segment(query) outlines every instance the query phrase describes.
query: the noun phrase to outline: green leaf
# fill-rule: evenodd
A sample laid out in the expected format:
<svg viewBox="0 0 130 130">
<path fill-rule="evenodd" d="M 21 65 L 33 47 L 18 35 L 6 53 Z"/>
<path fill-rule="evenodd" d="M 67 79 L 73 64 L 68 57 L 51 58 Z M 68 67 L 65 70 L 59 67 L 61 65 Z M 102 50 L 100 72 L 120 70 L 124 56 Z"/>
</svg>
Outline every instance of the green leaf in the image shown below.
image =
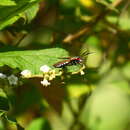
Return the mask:
<svg viewBox="0 0 130 130">
<path fill-rule="evenodd" d="M 8 99 L 6 95 L 2 89 L 0 89 L 0 116 L 4 114 L 2 113 L 9 110 L 9 104 Z"/>
<path fill-rule="evenodd" d="M 0 19 L 0 30 L 7 26 L 12 24 L 20 18 L 20 15 L 16 16 L 15 16 L 7 20 L 6 19 L 3 23 Z"/>
<path fill-rule="evenodd" d="M 87 44 L 95 47 L 99 47 L 100 41 L 100 40 L 96 35 L 92 35 L 88 37 L 85 42 Z"/>
<path fill-rule="evenodd" d="M 120 28 L 124 30 L 129 30 L 130 28 L 130 6 L 128 9 L 121 13 L 120 17 L 119 18 L 119 23 L 118 23 Z"/>
<path fill-rule="evenodd" d="M 71 98 L 77 98 L 81 96 L 82 95 L 89 93 L 91 88 L 89 88 L 91 87 L 86 85 L 86 84 L 69 84 L 67 87 L 70 99 Z"/>
<path fill-rule="evenodd" d="M 67 72 L 71 72 L 70 73 L 74 72 L 78 72 L 81 67 L 81 65 L 77 65 L 75 66 L 67 66 Z"/>
<path fill-rule="evenodd" d="M 25 11 L 24 14 L 26 18 L 26 20 L 28 23 L 32 21 L 31 20 L 35 17 L 37 13 L 39 8 L 39 4 L 38 3 L 34 5 L 30 8 Z"/>
<path fill-rule="evenodd" d="M 127 128 L 130 120 L 129 115 L 130 117 L 130 100 L 128 94 L 117 86 L 118 87 L 112 87 L 114 86 L 106 85 L 108 86 L 99 87 L 95 90 L 91 97 L 87 101 L 83 111 L 80 118 L 81 120 L 86 126 L 87 127 L 92 130 L 125 130 L 126 126 Z"/>
<path fill-rule="evenodd" d="M 4 130 L 4 126 L 2 120 L 0 120 L 0 130 Z"/>
<path fill-rule="evenodd" d="M 48 65 L 48 66 L 52 67 L 54 63 L 56 63 L 58 61 L 57 58 L 65 56 L 68 56 L 66 51 L 62 49 L 58 48 L 52 48 L 52 49 L 36 50 L 38 51 L 33 50 L 25 51 L 16 51 L 4 52 L 0 53 L 0 66 L 8 65 L 9 67 L 14 68 L 20 68 L 18 69 L 23 70 L 27 69 L 31 71 L 32 75 L 38 74 L 42 74 L 41 70 L 40 72 L 40 67 L 44 65 Z"/>
<path fill-rule="evenodd" d="M 112 68 L 114 69 L 108 68 L 112 70 L 109 70 L 109 73 L 108 74 L 104 76 L 104 74 L 102 80 L 100 82 L 101 85 L 104 85 L 109 83 L 109 84 L 113 82 L 120 81 L 124 81 L 123 75 L 121 75 L 120 70 L 117 68 Z M 108 64 L 108 66 L 109 66 L 109 65 Z M 106 67 L 107 67 L 107 66 L 106 65 Z M 102 69 L 102 68 L 101 67 L 101 69 Z M 101 72 L 101 71 L 100 70 L 100 72 Z"/>
<path fill-rule="evenodd" d="M 4 126 L 4 129 L 10 128 L 8 129 L 12 130 L 16 130 L 17 126 L 17 122 L 14 118 L 13 120 L 13 117 L 7 116 L 7 113 L 5 113 L 1 118 L 2 122 Z"/>
<path fill-rule="evenodd" d="M 99 0 L 95 1 L 105 6 L 109 9 L 113 11 L 118 12 L 118 11 L 114 6 L 113 8 L 112 4 L 109 3 L 111 3 L 115 0 L 111 0 L 105 1 L 107 0 L 100 0 L 102 1 Z"/>
<path fill-rule="evenodd" d="M 29 124 L 29 127 L 28 125 L 27 130 L 51 130 L 51 128 L 49 124 L 46 119 L 42 118 L 38 118 L 34 120 Z"/>
<path fill-rule="evenodd" d="M 16 5 L 15 1 L 11 0 L 0 0 L 0 7 L 1 5 L 4 6 L 12 6 Z"/>
<path fill-rule="evenodd" d="M 107 18 L 106 19 L 110 22 L 114 24 L 116 24 L 118 20 L 117 16 L 115 15 L 109 15 L 105 17 Z"/>
<path fill-rule="evenodd" d="M 72 1 L 68 0 L 62 0 L 61 2 L 61 6 L 63 6 L 65 8 L 74 8 L 79 5 L 79 4 L 78 0 L 70 0 Z"/>
<path fill-rule="evenodd" d="M 2 29 L 7 26 L 12 24 L 16 21 L 21 17 L 22 17 L 22 13 L 29 8 L 30 8 L 39 2 L 41 0 L 18 0 L 20 1 L 16 1 L 16 5 L 8 6 L 9 5 L 1 6 L 0 7 L 0 13 L 1 11 L 0 16 L 0 29 Z"/>
<path fill-rule="evenodd" d="M 50 48 L 52 49 L 36 50 L 22 51 L 18 51 L 2 52 L 0 54 L 0 65 L 1 67 L 5 65 L 6 65 L 14 69 L 17 68 L 21 70 L 21 71 L 26 70 L 30 70 L 32 74 L 32 76 L 43 74 L 44 73 L 40 71 L 40 67 L 44 65 L 46 65 L 54 69 L 53 64 L 54 64 L 62 60 L 63 59 L 59 59 L 63 57 L 68 57 L 68 53 L 64 49 L 58 48 Z M 67 67 L 68 72 L 77 72 L 79 70 L 80 66 L 76 65 L 78 66 L 71 66 Z"/>
<path fill-rule="evenodd" d="M 130 79 L 130 62 L 129 62 L 123 66 L 122 69 L 121 69 L 123 74 L 129 79 Z"/>
</svg>

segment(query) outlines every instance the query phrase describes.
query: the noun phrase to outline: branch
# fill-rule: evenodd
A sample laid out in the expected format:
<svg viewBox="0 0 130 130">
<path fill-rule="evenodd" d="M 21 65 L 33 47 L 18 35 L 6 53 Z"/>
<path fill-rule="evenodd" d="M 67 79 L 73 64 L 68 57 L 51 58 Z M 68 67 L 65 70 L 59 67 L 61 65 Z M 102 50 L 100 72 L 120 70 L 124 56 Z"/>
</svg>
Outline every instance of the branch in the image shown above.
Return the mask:
<svg viewBox="0 0 130 130">
<path fill-rule="evenodd" d="M 86 27 L 82 29 L 78 32 L 73 34 L 69 34 L 68 36 L 64 38 L 63 42 L 65 43 L 69 43 L 74 40 L 78 38 L 86 33 L 88 33 L 90 31 L 90 27 Z"/>
<path fill-rule="evenodd" d="M 95 26 L 95 24 L 96 24 L 107 15 L 110 11 L 111 10 L 106 10 L 104 11 L 103 11 L 98 15 L 94 21 L 89 24 L 91 25 L 87 25 L 83 28 L 77 32 L 73 34 L 70 34 L 63 39 L 63 42 L 66 43 L 71 43 L 72 41 L 77 39 L 83 35 L 87 33 L 91 32 L 91 27 Z M 111 5 L 114 9 L 116 7 L 124 0 L 118 0 L 114 1 Z"/>
</svg>

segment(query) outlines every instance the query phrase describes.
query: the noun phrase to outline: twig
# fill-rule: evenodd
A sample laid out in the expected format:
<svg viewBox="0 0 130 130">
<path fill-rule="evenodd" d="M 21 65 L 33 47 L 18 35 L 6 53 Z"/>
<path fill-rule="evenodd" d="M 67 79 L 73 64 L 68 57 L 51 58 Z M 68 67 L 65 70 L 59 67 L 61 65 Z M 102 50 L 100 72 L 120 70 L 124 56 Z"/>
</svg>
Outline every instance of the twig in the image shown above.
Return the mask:
<svg viewBox="0 0 130 130">
<path fill-rule="evenodd" d="M 62 41 L 65 43 L 69 43 L 75 39 L 76 39 L 88 32 L 89 32 L 90 28 L 91 27 L 87 27 L 80 30 L 80 31 L 74 34 L 70 34 Z"/>
<path fill-rule="evenodd" d="M 77 39 L 83 35 L 90 32 L 91 31 L 91 27 L 95 26 L 95 24 L 96 24 L 102 19 L 107 15 L 105 14 L 107 14 L 112 10 L 107 10 L 103 11 L 98 15 L 94 21 L 89 24 L 91 25 L 86 25 L 84 28 L 73 34 L 70 34 L 63 39 L 63 42 L 66 43 L 71 43 L 72 41 Z M 124 0 L 118 0 L 114 1 L 111 5 L 114 9 L 116 7 Z"/>
</svg>

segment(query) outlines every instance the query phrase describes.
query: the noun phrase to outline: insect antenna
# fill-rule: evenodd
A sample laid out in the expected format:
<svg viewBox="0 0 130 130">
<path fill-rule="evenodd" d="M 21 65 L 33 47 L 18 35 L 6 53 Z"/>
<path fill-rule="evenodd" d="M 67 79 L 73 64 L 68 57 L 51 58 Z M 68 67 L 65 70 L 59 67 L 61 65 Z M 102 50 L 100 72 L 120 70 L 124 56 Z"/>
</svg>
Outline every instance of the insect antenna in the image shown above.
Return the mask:
<svg viewBox="0 0 130 130">
<path fill-rule="evenodd" d="M 84 51 L 86 52 L 81 53 L 81 57 L 85 58 L 87 55 L 94 53 L 95 52 L 90 52 Z"/>
<path fill-rule="evenodd" d="M 91 54 L 95 52 L 90 52 L 86 51 L 82 53 L 81 52 L 81 57 L 83 60 L 84 65 L 86 66 L 87 57 L 90 53 Z"/>
</svg>

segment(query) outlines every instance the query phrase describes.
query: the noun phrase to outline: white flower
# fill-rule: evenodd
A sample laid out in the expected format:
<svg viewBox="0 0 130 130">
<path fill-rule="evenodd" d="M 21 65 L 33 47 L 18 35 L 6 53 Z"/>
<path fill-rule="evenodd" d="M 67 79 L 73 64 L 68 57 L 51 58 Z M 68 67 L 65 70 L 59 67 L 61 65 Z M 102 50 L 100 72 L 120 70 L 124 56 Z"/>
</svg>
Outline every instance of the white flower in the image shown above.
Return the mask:
<svg viewBox="0 0 130 130">
<path fill-rule="evenodd" d="M 7 77 L 5 74 L 1 73 L 0 74 L 0 78 L 3 79 Z"/>
<path fill-rule="evenodd" d="M 18 77 L 16 77 L 16 76 L 12 74 L 13 75 L 8 76 L 8 80 L 10 85 L 17 85 L 18 81 Z"/>
<path fill-rule="evenodd" d="M 50 85 L 50 81 L 49 83 L 48 80 L 44 79 L 45 80 L 41 81 L 41 83 L 43 86 L 47 86 Z"/>
<path fill-rule="evenodd" d="M 40 67 L 40 71 L 45 72 L 43 73 L 48 73 L 49 72 L 51 68 L 49 66 L 45 65 L 44 65 Z"/>
<path fill-rule="evenodd" d="M 85 74 L 83 70 L 79 72 L 81 73 L 79 74 L 84 75 Z"/>
<path fill-rule="evenodd" d="M 21 73 L 22 76 L 26 77 L 30 77 L 31 75 L 31 71 L 29 70 L 23 70 Z"/>
</svg>

